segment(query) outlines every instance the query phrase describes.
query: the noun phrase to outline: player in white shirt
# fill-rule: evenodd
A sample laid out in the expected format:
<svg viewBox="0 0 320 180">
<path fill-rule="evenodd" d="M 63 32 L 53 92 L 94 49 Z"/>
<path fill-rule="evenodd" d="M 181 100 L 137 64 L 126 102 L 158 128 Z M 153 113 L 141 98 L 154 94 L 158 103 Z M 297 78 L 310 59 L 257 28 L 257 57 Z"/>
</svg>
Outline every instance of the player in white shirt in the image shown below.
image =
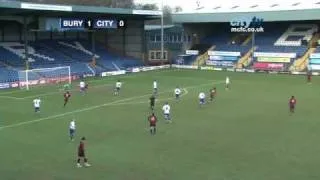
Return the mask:
<svg viewBox="0 0 320 180">
<path fill-rule="evenodd" d="M 205 93 L 201 92 L 199 94 L 199 102 L 200 106 L 204 105 L 205 103 L 205 97 L 206 97 Z"/>
<path fill-rule="evenodd" d="M 225 84 L 226 82 L 225 87 L 227 91 L 230 87 L 230 80 L 228 76 L 227 75 L 226 80 Z"/>
<path fill-rule="evenodd" d="M 158 92 L 158 85 L 156 80 L 153 81 L 153 86 L 154 94 L 157 94 Z"/>
<path fill-rule="evenodd" d="M 40 105 L 41 101 L 40 98 L 37 98 L 33 100 L 34 108 L 36 113 L 40 112 Z"/>
<path fill-rule="evenodd" d="M 75 140 L 74 139 L 76 128 L 75 120 L 74 119 L 70 122 L 69 127 L 69 133 L 71 141 Z"/>
<path fill-rule="evenodd" d="M 120 80 L 119 79 L 116 83 L 115 92 L 114 93 L 115 95 L 119 95 L 120 90 L 122 86 L 122 84 Z"/>
<path fill-rule="evenodd" d="M 179 100 L 180 98 L 181 91 L 179 87 L 175 87 L 177 88 L 174 90 L 176 100 Z"/>
<path fill-rule="evenodd" d="M 167 101 L 162 108 L 164 115 L 165 119 L 167 122 L 171 122 L 170 112 L 171 108 L 169 104 L 168 103 Z"/>
<path fill-rule="evenodd" d="M 86 83 L 83 81 L 81 81 L 79 85 L 80 87 L 80 92 L 83 93 L 85 92 L 86 87 Z"/>
</svg>

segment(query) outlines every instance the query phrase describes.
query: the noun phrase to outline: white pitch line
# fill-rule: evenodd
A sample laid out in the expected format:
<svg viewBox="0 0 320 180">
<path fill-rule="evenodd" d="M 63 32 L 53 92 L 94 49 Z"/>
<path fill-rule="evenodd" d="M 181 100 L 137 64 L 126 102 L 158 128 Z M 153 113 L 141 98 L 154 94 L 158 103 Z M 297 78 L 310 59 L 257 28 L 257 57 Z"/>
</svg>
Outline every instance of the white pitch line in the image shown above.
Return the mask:
<svg viewBox="0 0 320 180">
<path fill-rule="evenodd" d="M 33 120 L 9 125 L 5 126 L 1 126 L 0 129 L 1 130 L 6 128 L 10 128 L 34 123 L 50 119 L 54 119 L 60 117 L 61 117 L 72 114 L 87 111 L 92 110 L 103 107 L 111 105 L 119 102 L 123 102 L 132 100 L 136 98 L 140 98 L 151 95 L 149 94 L 145 94 L 147 95 L 138 96 L 130 97 L 132 98 L 127 98 L 110 102 L 109 103 L 105 103 L 100 105 L 90 106 L 92 107 L 83 108 L 76 110 L 64 113 L 59 114 L 46 117 Z"/>
<path fill-rule="evenodd" d="M 18 100 L 22 100 L 30 98 L 41 97 L 49 95 L 58 94 L 61 92 L 54 92 L 44 93 L 37 95 L 27 96 L 19 98 L 20 97 L 8 96 L 2 96 L 5 95 L 14 94 L 23 92 L 23 90 L 12 90 L 14 91 L 4 92 L 0 92 L 0 98 L 6 98 Z M 118 77 L 118 79 L 127 79 L 132 78 L 137 76 L 139 75 L 134 75 L 128 76 L 128 75 L 126 76 Z M 90 86 L 90 88 L 94 88 L 106 86 L 111 85 L 113 84 L 108 83 L 103 85 Z M 93 82 L 106 81 L 106 79 L 93 79 L 95 80 L 87 81 L 88 83 Z M 77 89 L 73 89 L 69 91 L 77 91 Z M 112 79 L 116 79 L 115 77 L 108 79 L 108 80 Z M 58 88 L 56 85 L 55 88 Z"/>
<path fill-rule="evenodd" d="M 10 99 L 17 100 L 21 100 L 21 98 L 10 96 L 0 96 L 0 98 Z"/>
<path fill-rule="evenodd" d="M 51 95 L 60 94 L 62 93 L 60 92 L 51 92 L 47 93 L 43 93 L 38 95 L 26 96 L 22 98 L 17 98 L 20 100 L 28 99 L 31 98 L 42 97 Z M 103 85 L 98 85 L 90 87 L 88 88 L 97 89 L 95 88 L 105 87 L 112 86 L 112 84 L 105 84 Z M 71 89 L 70 92 L 74 92 L 79 91 L 79 89 Z"/>
<path fill-rule="evenodd" d="M 27 96 L 23 97 L 5 96 L 0 96 L 0 98 L 5 98 L 19 100 L 23 100 L 31 98 L 42 97 L 51 95 L 60 94 L 62 93 L 60 92 L 47 92 L 49 93 L 44 93 L 36 95 Z M 112 84 L 103 84 L 105 85 L 100 85 L 92 86 L 91 88 L 93 89 L 103 87 L 112 86 Z M 70 92 L 74 92 L 79 91 L 78 89 L 71 89 Z"/>
<path fill-rule="evenodd" d="M 44 93 L 36 95 L 26 96 L 22 97 L 8 96 L 3 96 L 1 95 L 12 94 L 22 92 L 22 90 L 15 90 L 13 91 L 0 93 L 0 98 L 4 98 L 18 100 L 23 100 L 31 98 L 42 97 L 52 95 L 59 94 L 62 92 L 52 92 Z M 196 80 L 197 80 L 212 81 L 208 79 L 195 78 L 189 77 L 185 77 L 169 76 L 167 75 L 161 76 L 158 75 L 154 77 L 167 77 L 179 79 Z M 139 74 L 135 74 L 135 76 L 134 75 L 128 76 L 116 77 L 118 78 L 122 78 L 120 79 L 127 78 L 131 78 L 137 76 L 141 75 Z M 98 88 L 100 87 L 112 85 L 113 84 L 108 83 L 108 84 L 101 85 L 91 86 L 91 88 Z M 93 79 L 95 80 L 87 81 L 88 82 L 96 82 L 103 81 L 106 79 Z M 72 89 L 71 92 L 78 91 L 78 89 Z M 113 77 L 110 78 L 115 79 L 117 78 L 115 77 L 111 78 Z"/>
<path fill-rule="evenodd" d="M 125 105 L 132 105 L 141 104 L 148 103 L 148 101 L 141 101 L 137 102 L 128 102 L 118 103 L 112 104 L 112 106 Z M 164 98 L 156 99 L 156 102 L 160 102 L 168 100 L 172 100 L 176 98 L 175 97 L 171 97 L 169 98 Z M 183 93 L 180 97 L 180 98 L 188 94 L 189 93 L 186 88 L 183 88 L 183 89 L 185 93 Z"/>
<path fill-rule="evenodd" d="M 11 128 L 34 123 L 39 122 L 46 120 L 53 119 L 76 113 L 78 113 L 92 110 L 116 104 L 117 103 L 128 101 L 143 97 L 150 96 L 150 94 L 144 94 L 146 95 L 136 96 L 132 97 L 114 101 L 112 102 L 105 103 L 100 105 L 90 106 L 92 107 L 83 108 L 76 110 L 68 112 L 55 115 L 49 116 L 42 118 L 37 119 L 23 122 L 9 125 L 3 126 L 0 127 L 0 131 L 1 130 L 8 128 Z M 224 81 L 217 81 L 215 82 L 197 85 L 186 87 L 184 88 L 191 88 L 209 85 L 212 84 L 220 84 Z M 161 94 L 166 93 L 171 91 L 172 90 L 168 91 L 161 92 L 158 94 Z"/>
</svg>

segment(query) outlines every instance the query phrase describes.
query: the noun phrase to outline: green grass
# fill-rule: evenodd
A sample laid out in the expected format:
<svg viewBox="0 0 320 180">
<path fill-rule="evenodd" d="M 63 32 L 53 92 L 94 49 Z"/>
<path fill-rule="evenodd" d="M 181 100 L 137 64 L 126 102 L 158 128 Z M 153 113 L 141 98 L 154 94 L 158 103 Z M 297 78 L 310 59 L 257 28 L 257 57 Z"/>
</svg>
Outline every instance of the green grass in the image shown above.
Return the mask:
<svg viewBox="0 0 320 180">
<path fill-rule="evenodd" d="M 166 70 L 154 72 L 141 73 L 95 80 L 91 80 L 88 94 L 82 97 L 78 91 L 73 91 L 71 100 L 67 108 L 62 107 L 62 93 L 52 86 L 35 88 L 30 91 L 17 90 L 0 92 L 0 137 L 1 147 L 0 174 L 1 180 L 113 180 L 261 180 L 320 180 L 320 148 L 319 139 L 320 135 L 319 100 L 320 78 L 314 77 L 313 84 L 306 84 L 304 76 L 253 74 L 222 72 L 182 70 L 176 71 Z M 146 129 L 148 125 L 146 118 L 149 113 L 148 99 L 152 90 L 153 79 L 158 79 L 160 95 L 156 107 L 159 120 L 157 136 L 150 136 Z M 89 168 L 76 168 L 75 163 L 77 146 L 81 136 L 86 136 L 87 140 L 86 148 L 88 157 L 93 166 Z M 198 94 L 201 90 L 206 92 L 214 85 L 218 88 L 218 95 L 216 102 L 207 104 L 202 108 L 198 107 Z M 170 102 L 172 109 L 173 124 L 165 124 L 160 109 L 165 100 Z M 68 138 L 68 123 L 74 116 L 77 121 L 77 140 L 71 143 Z M 295 95 L 298 101 L 296 114 L 290 116 L 288 112 L 288 100 L 291 95 Z M 125 82 L 120 97 L 112 96 L 112 87 L 118 78 Z M 33 112 L 32 99 L 40 95 L 43 101 L 40 115 Z M 173 89 L 178 85 L 186 90 L 180 102 L 173 101 Z M 227 75 L 231 78 L 232 88 L 228 91 L 224 90 L 224 80 Z"/>
</svg>

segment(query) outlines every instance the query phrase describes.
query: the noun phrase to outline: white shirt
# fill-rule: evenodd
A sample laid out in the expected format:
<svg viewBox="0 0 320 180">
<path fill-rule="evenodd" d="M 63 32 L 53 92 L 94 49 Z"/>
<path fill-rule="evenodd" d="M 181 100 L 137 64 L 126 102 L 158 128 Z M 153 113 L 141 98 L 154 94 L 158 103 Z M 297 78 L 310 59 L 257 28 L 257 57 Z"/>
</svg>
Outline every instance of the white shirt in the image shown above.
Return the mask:
<svg viewBox="0 0 320 180">
<path fill-rule="evenodd" d="M 70 123 L 69 128 L 73 130 L 77 129 L 76 128 L 75 121 L 73 119 Z"/>
<path fill-rule="evenodd" d="M 229 84 L 230 82 L 230 81 L 229 77 L 226 77 L 226 84 Z"/>
<path fill-rule="evenodd" d="M 153 88 L 156 89 L 157 87 L 157 82 L 155 80 L 153 83 Z"/>
<path fill-rule="evenodd" d="M 162 109 L 165 115 L 166 114 L 170 114 L 170 105 L 166 104 L 162 107 Z"/>
<path fill-rule="evenodd" d="M 85 82 L 81 81 L 80 84 L 80 88 L 85 88 Z"/>
<path fill-rule="evenodd" d="M 121 88 L 122 84 L 121 82 L 117 82 L 116 85 L 117 88 Z"/>
<path fill-rule="evenodd" d="M 182 91 L 178 88 L 177 87 L 174 91 L 176 95 L 179 95 L 181 92 Z"/>
<path fill-rule="evenodd" d="M 199 92 L 199 99 L 204 99 L 205 97 L 205 93 L 201 92 L 200 94 Z"/>
<path fill-rule="evenodd" d="M 39 108 L 40 106 L 41 100 L 39 99 L 35 99 L 33 100 L 34 106 L 34 107 Z"/>
</svg>

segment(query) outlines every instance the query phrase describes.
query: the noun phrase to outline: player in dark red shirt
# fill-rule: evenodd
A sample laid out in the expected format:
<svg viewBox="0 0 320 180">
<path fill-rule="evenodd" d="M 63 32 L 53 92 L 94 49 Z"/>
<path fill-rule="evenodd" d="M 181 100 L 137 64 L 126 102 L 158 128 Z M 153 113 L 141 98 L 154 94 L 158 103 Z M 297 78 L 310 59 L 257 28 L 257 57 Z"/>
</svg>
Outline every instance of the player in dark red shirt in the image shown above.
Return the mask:
<svg viewBox="0 0 320 180">
<path fill-rule="evenodd" d="M 68 90 L 65 94 L 64 92 L 64 108 L 66 106 L 68 102 L 70 97 L 71 97 L 71 94 Z"/>
<path fill-rule="evenodd" d="M 310 83 L 311 83 L 312 76 L 312 72 L 310 71 L 308 71 L 307 74 L 307 82 Z"/>
<path fill-rule="evenodd" d="M 294 96 L 292 96 L 289 101 L 289 105 L 290 113 L 294 113 L 295 109 L 295 106 L 297 102 Z"/>
<path fill-rule="evenodd" d="M 211 88 L 209 94 L 210 92 L 210 101 L 213 101 L 216 96 L 217 90 L 216 92 L 216 88 L 215 86 L 212 90 Z"/>
<path fill-rule="evenodd" d="M 157 118 L 154 114 L 153 112 L 148 118 L 148 119 L 150 126 L 150 131 L 151 135 L 155 135 L 156 133 L 156 128 Z"/>
<path fill-rule="evenodd" d="M 84 162 L 84 166 L 87 167 L 91 166 L 88 162 L 88 161 L 85 155 L 85 144 L 84 144 L 86 139 L 84 138 L 86 137 L 82 137 L 80 143 L 78 147 L 78 156 L 77 163 L 77 167 L 82 167 L 82 164 L 81 166 L 80 162 L 82 158 Z"/>
</svg>

